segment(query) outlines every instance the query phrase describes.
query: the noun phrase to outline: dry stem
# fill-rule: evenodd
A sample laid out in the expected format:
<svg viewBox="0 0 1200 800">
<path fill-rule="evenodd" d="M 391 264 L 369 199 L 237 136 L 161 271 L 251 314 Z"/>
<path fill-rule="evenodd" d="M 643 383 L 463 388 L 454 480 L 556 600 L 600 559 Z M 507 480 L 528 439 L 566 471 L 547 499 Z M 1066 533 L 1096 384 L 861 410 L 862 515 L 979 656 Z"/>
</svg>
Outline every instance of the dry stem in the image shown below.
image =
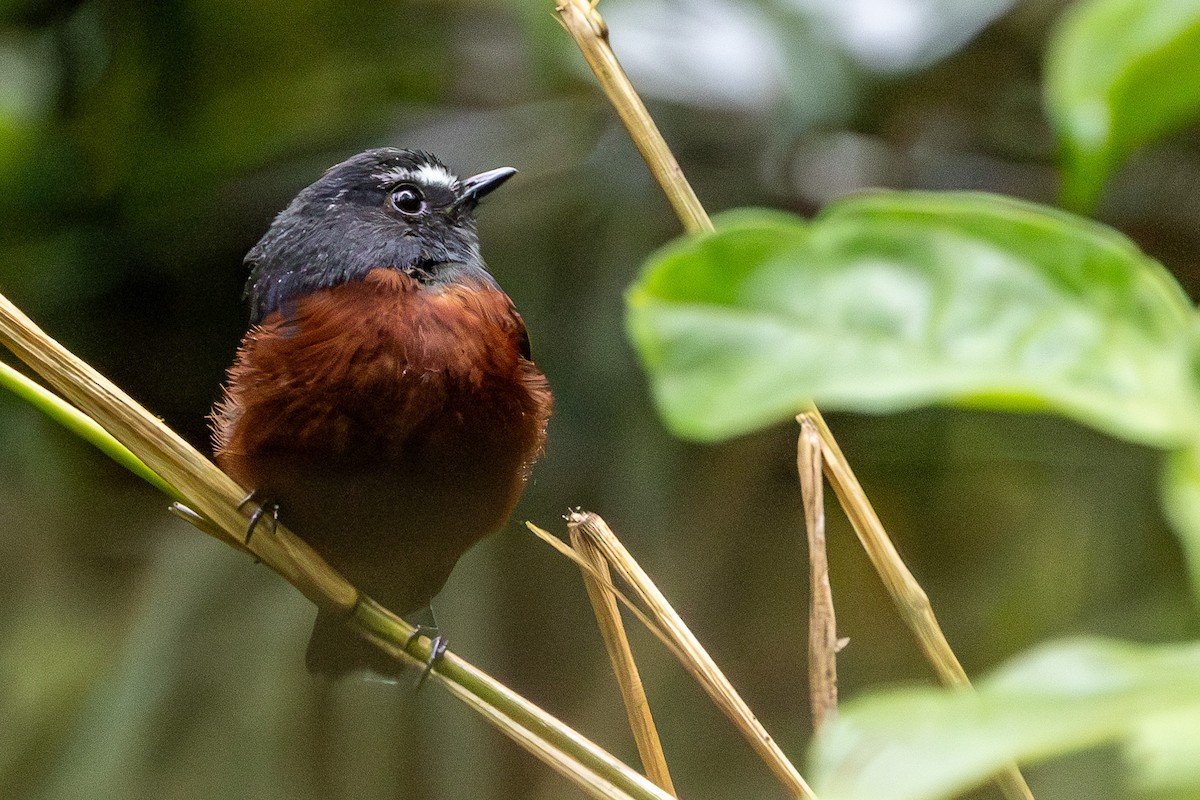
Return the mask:
<svg viewBox="0 0 1200 800">
<path fill-rule="evenodd" d="M 608 566 L 603 557 L 587 537 L 579 532 L 577 525 L 571 523 L 569 530 L 572 546 L 578 554 L 592 565 L 593 570 L 581 569 L 585 586 L 594 611 L 604 644 L 609 656 L 626 709 L 628 720 L 647 776 L 656 784 L 672 795 L 676 794 L 657 730 L 629 643 L 611 582 Z"/>
<path fill-rule="evenodd" d="M 802 428 L 798 441 L 797 465 L 804 508 L 810 566 L 809 673 L 809 688 L 814 730 L 818 730 L 829 720 L 836 716 L 838 698 L 836 656 L 840 649 L 837 637 L 835 612 L 829 575 L 826 548 L 821 446 L 819 433 L 811 419 L 802 414 L 797 418 Z"/>
<path fill-rule="evenodd" d="M 820 414 L 815 408 L 799 417 L 809 420 L 820 433 L 824 470 L 862 545 L 904 620 L 916 638 L 919 646 L 942 683 L 951 687 L 970 686 L 969 679 L 946 639 L 925 592 L 900 557 L 865 493 Z"/>
<path fill-rule="evenodd" d="M 574 39 L 607 96 L 625 125 L 639 151 L 688 232 L 710 231 L 714 229 L 711 220 L 684 176 L 674 156 L 608 43 L 608 29 L 595 7 L 586 0 L 562 0 L 556 7 L 561 22 Z"/>
<path fill-rule="evenodd" d="M 928 597 L 899 555 L 849 464 L 821 415 L 815 407 L 799 417 L 809 419 L 820 433 L 825 475 L 829 480 L 858 537 L 903 619 L 914 635 L 923 654 L 932 665 L 939 680 L 947 687 L 966 688 L 971 686 L 969 679 L 949 644 L 937 620 Z M 996 782 L 1009 800 L 1033 800 L 1032 792 L 1015 764 L 996 776 Z"/>
<path fill-rule="evenodd" d="M 810 787 L 755 716 L 659 589 L 598 515 L 592 513 L 576 512 L 568 515 L 568 523 L 581 535 L 587 538 L 608 563 L 634 591 L 652 618 L 674 643 L 676 652 L 682 654 L 681 664 L 689 671 L 718 707 L 735 725 L 788 791 L 800 798 L 816 798 Z"/>
<path fill-rule="evenodd" d="M 136 403 L 128 395 L 44 333 L 9 301 L 0 295 L 0 342 L 138 457 L 149 468 L 177 490 L 201 514 L 213 522 L 227 543 L 241 548 L 249 510 L 237 508 L 247 493 L 168 427 Z M 255 537 L 248 549 L 320 606 L 349 613 L 357 601 L 358 592 L 303 542 L 280 526 L 279 535 Z"/>
</svg>

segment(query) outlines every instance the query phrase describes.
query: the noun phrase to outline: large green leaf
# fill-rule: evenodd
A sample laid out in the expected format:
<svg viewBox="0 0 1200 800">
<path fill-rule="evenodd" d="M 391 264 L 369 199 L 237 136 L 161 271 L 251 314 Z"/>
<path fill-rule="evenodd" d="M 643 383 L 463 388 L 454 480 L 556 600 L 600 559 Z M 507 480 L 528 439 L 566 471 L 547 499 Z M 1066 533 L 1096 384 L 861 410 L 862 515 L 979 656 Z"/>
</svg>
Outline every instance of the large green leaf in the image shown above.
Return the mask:
<svg viewBox="0 0 1200 800">
<path fill-rule="evenodd" d="M 1136 148 L 1195 117 L 1200 109 L 1200 0 L 1088 0 L 1070 9 L 1052 37 L 1048 53 L 1045 88 L 1048 110 L 1064 150 L 1063 198 L 1070 207 L 1089 210 L 1094 204 L 1110 171 Z"/>
<path fill-rule="evenodd" d="M 721 218 L 718 232 L 679 239 L 652 257 L 628 296 L 628 328 L 649 374 L 659 410 L 677 434 L 705 441 L 731 437 L 786 418 L 812 401 L 829 408 L 877 412 L 948 403 L 1016 410 L 1050 409 L 1130 440 L 1165 446 L 1192 441 L 1200 420 L 1200 395 L 1193 366 L 1195 315 L 1191 304 L 1167 272 L 1118 233 L 1088 220 L 1023 202 L 981 194 L 872 193 L 830 205 L 812 224 L 779 212 L 741 211 Z"/>
<path fill-rule="evenodd" d="M 861 698 L 844 705 L 838 718 L 819 733 L 812 750 L 809 775 L 821 800 L 932 800 L 949 796 L 978 783 L 1013 761 L 1034 761 L 1106 743 L 1123 744 L 1133 781 L 1145 790 L 1167 797 L 1200 797 L 1200 645 L 1144 646 L 1094 640 L 1078 640 L 1047 646 L 1021 658 L 978 684 L 977 692 L 936 689 L 904 689 Z"/>
</svg>

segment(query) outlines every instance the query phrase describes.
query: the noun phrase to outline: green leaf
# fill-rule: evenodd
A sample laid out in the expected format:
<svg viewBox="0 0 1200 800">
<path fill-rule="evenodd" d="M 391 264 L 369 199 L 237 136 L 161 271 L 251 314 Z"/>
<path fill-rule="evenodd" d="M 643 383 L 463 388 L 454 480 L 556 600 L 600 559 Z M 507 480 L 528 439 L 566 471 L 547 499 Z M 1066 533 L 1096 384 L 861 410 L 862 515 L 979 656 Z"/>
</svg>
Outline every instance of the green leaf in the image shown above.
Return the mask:
<svg viewBox="0 0 1200 800">
<path fill-rule="evenodd" d="M 1148 714 L 1145 718 L 1134 720 L 1126 745 L 1127 758 L 1134 767 L 1133 779 L 1144 794 L 1164 800 L 1195 800 L 1200 794 L 1200 739 L 1196 736 L 1200 728 L 1200 705 L 1190 700 L 1179 708 L 1156 714 Z"/>
<path fill-rule="evenodd" d="M 628 328 L 649 375 L 658 407 L 673 431 L 688 438 L 716 441 L 786 419 L 813 401 L 830 409 L 887 412 L 936 403 L 1005 409 L 1055 411 L 1125 439 L 1164 446 L 1193 441 L 1200 421 L 1200 395 L 1193 366 L 1195 315 L 1191 304 L 1168 273 L 1121 235 L 1094 222 L 1027 203 L 980 194 L 872 193 L 835 203 L 810 224 L 780 212 L 742 211 L 721 217 L 718 232 L 679 239 L 653 256 L 628 295 Z"/>
<path fill-rule="evenodd" d="M 820 732 L 813 745 L 809 774 L 815 791 L 824 800 L 930 800 L 947 797 L 983 781 L 1009 763 L 1039 760 L 1107 743 L 1122 743 L 1135 781 L 1148 789 L 1194 798 L 1200 791 L 1200 740 L 1194 725 L 1200 717 L 1200 644 L 1145 646 L 1096 640 L 1078 640 L 1048 645 L 1020 658 L 978 684 L 977 692 L 922 688 L 885 692 L 844 704 L 839 717 Z M 1187 721 L 1193 723 L 1187 736 L 1178 735 Z"/>
<path fill-rule="evenodd" d="M 1045 91 L 1049 114 L 1061 142 L 1064 157 L 1063 200 L 1069 207 L 1085 210 L 1093 207 L 1110 172 L 1137 148 L 1195 118 L 1200 108 L 1200 0 L 1092 0 L 1077 4 L 1067 12 L 1052 37 L 1047 56 Z"/>
<path fill-rule="evenodd" d="M 1193 589 L 1200 595 L 1200 448 L 1192 446 L 1178 449 L 1170 454 L 1165 462 L 1160 488 L 1163 509 L 1182 546 L 1189 568 Z"/>
</svg>

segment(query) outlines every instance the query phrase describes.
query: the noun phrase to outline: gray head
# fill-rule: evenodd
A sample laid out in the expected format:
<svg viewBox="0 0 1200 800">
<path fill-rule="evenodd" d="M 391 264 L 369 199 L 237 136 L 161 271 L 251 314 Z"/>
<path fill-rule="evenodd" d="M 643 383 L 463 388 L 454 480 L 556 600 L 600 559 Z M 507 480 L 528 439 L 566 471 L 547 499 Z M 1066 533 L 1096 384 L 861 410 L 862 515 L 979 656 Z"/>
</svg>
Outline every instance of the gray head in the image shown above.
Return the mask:
<svg viewBox="0 0 1200 800">
<path fill-rule="evenodd" d="M 517 172 L 503 167 L 461 181 L 434 156 L 421 151 L 381 148 L 366 151 L 330 168 L 320 179 L 305 189 L 276 217 L 266 234 L 245 257 L 251 271 L 245 294 L 250 299 L 252 322 L 258 322 L 292 298 L 348 281 L 361 280 L 370 270 L 381 267 L 398 269 L 427 284 L 451 281 L 469 274 L 489 280 L 480 253 L 473 211 L 479 200 Z"/>
</svg>

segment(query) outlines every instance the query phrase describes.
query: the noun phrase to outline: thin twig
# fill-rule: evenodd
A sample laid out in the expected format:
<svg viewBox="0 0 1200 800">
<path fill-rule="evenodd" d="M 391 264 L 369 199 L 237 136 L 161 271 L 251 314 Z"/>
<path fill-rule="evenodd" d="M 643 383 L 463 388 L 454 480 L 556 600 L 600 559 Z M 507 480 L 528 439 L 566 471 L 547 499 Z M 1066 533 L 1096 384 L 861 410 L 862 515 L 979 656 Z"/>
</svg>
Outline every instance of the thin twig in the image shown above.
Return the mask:
<svg viewBox="0 0 1200 800">
<path fill-rule="evenodd" d="M 815 798 L 813 792 L 800 774 L 755 716 L 659 589 L 598 515 L 585 512 L 574 512 L 568 516 L 568 522 L 591 541 L 611 567 L 634 591 L 655 620 L 674 642 L 684 656 L 683 665 L 743 735 L 788 791 L 798 798 Z"/>
<path fill-rule="evenodd" d="M 586 590 L 593 608 L 605 647 L 608 653 L 626 709 L 628 719 L 647 777 L 670 794 L 676 794 L 658 733 L 629 643 L 615 595 L 609 588 L 611 581 L 609 570 L 604 558 L 587 537 L 579 532 L 576 525 L 572 524 L 568 526 L 572 547 L 583 558 L 590 562 L 596 574 L 588 570 L 581 570 Z"/>
<path fill-rule="evenodd" d="M 0 295 L 0 342 L 131 452 L 141 462 L 187 500 L 189 506 L 214 523 L 232 543 L 240 543 L 248 521 L 247 512 L 238 508 L 246 492 L 161 421 L 145 410 L 120 389 L 51 338 L 4 297 Z M 308 546 L 281 526 L 279 536 L 255 537 L 248 549 L 314 601 L 325 607 L 349 613 L 357 600 L 357 591 Z"/>
<path fill-rule="evenodd" d="M 594 580 L 600 583 L 653 634 L 676 659 L 682 662 L 687 661 L 687 655 L 651 615 L 617 587 L 611 580 L 611 574 L 607 571 L 602 575 L 591 562 L 586 559 L 568 544 L 528 520 L 525 526 L 540 539 L 554 548 L 557 552 L 570 560 Z"/>
<path fill-rule="evenodd" d="M 608 42 L 608 28 L 590 0 L 562 0 L 555 8 L 563 25 L 572 36 L 660 186 L 688 232 L 713 231 L 713 224 L 682 172 L 673 154 L 617 59 Z"/>
<path fill-rule="evenodd" d="M 594 771 L 584 768 L 582 764 L 507 716 L 495 706 L 485 702 L 478 696 L 462 688 L 460 684 L 446 683 L 451 693 L 490 722 L 508 737 L 534 754 L 550 767 L 585 791 L 589 796 L 598 800 L 636 800 L 636 796 L 629 794 Z"/>
<path fill-rule="evenodd" d="M 797 417 L 801 427 L 798 443 L 797 465 L 804 508 L 810 567 L 809 672 L 809 688 L 814 730 L 820 730 L 825 722 L 836 717 L 838 700 L 836 659 L 840 646 L 836 631 L 836 620 L 829 574 L 826 547 L 821 447 L 821 439 L 815 424 L 809 416 L 803 414 Z"/>
<path fill-rule="evenodd" d="M 804 416 L 810 418 L 820 433 L 825 474 L 829 480 L 858 537 L 905 623 L 913 633 L 923 654 L 933 667 L 940 682 L 947 687 L 966 688 L 971 686 L 970 680 L 950 646 L 935 615 L 928 597 L 895 548 L 867 496 L 819 411 L 813 406 Z M 1014 765 L 997 775 L 995 781 L 1009 800 L 1033 800 L 1033 795 L 1019 769 Z"/>
<path fill-rule="evenodd" d="M 844 455 L 837 444 L 819 412 L 814 407 L 805 415 L 816 425 L 821 437 L 824 470 L 861 543 L 905 622 L 913 633 L 920 648 L 941 682 L 948 687 L 965 687 L 970 685 L 969 679 L 949 644 L 937 620 L 927 596 L 898 553 Z"/>
<path fill-rule="evenodd" d="M 570 727 L 450 651 L 446 651 L 431 671 L 433 679 L 441 683 L 453 694 L 478 710 L 482 704 L 494 708 L 494 713 L 506 717 L 534 738 L 544 742 L 516 740 L 536 756 L 545 760 L 544 750 L 548 747 L 562 752 L 555 759 L 568 756 L 599 778 L 597 785 L 609 783 L 636 800 L 672 800 L 671 796 L 633 769 Z M 406 642 L 397 642 L 394 633 L 396 624 L 403 621 L 371 599 L 363 597 L 352 618 L 363 637 L 394 657 L 424 667 L 431 655 L 431 642 L 423 635 L 406 648 Z M 488 713 L 487 718 L 495 724 L 494 714 Z M 559 771 L 560 765 L 551 763 L 552 767 Z"/>
</svg>

